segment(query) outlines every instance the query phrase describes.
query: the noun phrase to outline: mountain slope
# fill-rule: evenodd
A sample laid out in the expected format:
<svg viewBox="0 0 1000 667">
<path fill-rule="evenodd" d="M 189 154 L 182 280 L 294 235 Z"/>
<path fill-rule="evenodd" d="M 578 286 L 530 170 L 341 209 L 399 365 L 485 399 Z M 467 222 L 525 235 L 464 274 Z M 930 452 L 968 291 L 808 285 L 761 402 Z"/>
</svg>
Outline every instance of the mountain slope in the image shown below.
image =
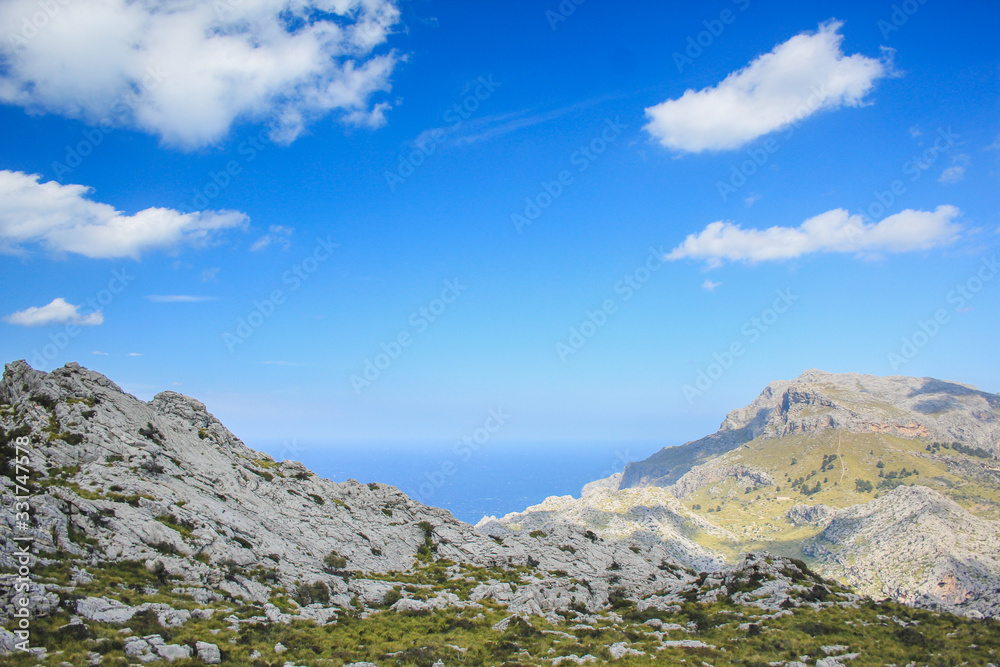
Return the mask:
<svg viewBox="0 0 1000 667">
<path fill-rule="evenodd" d="M 967 385 L 928 378 L 888 377 L 854 374 L 832 374 L 810 369 L 792 381 L 773 381 L 749 406 L 728 413 L 716 433 L 678 447 L 665 448 L 643 461 L 626 464 L 620 488 L 649 485 L 670 486 L 696 466 L 758 438 L 768 440 L 801 433 L 814 434 L 828 430 L 859 434 L 880 434 L 949 442 L 956 441 L 994 455 L 1000 455 L 1000 395 L 986 393 Z"/>
<path fill-rule="evenodd" d="M 763 550 L 806 560 L 826 576 L 833 576 L 867 594 L 974 615 L 998 615 L 1000 528 L 999 397 L 962 384 L 929 379 L 830 374 L 810 370 L 794 381 L 772 382 L 750 406 L 730 412 L 717 433 L 678 447 L 665 448 L 644 461 L 628 464 L 622 474 L 587 485 L 581 499 L 556 499 L 489 523 L 514 526 L 567 522 L 607 535 L 643 531 L 644 515 L 673 517 L 661 538 L 695 543 L 686 550 L 732 564 L 746 551 Z"/>
<path fill-rule="evenodd" d="M 527 608 L 549 609 L 574 602 L 592 606 L 604 604 L 613 578 L 640 596 L 677 583 L 678 577 L 657 567 L 669 552 L 661 543 L 636 552 L 624 541 L 603 542 L 590 539 L 583 528 L 563 527 L 544 536 L 514 535 L 498 541 L 455 519 L 450 512 L 418 503 L 393 487 L 381 484 L 336 483 L 320 478 L 295 461 L 276 461 L 245 446 L 196 400 L 171 392 L 159 393 L 148 404 L 125 393 L 107 378 L 72 363 L 49 374 L 35 371 L 22 361 L 7 365 L 0 387 L 0 421 L 8 448 L 11 436 L 24 431 L 30 441 L 33 498 L 31 538 L 42 555 L 65 553 L 90 560 L 160 560 L 169 573 L 209 587 L 261 602 L 268 600 L 273 583 L 292 587 L 300 581 L 322 581 L 340 604 L 347 604 L 353 595 L 376 600 L 387 587 L 355 575 L 407 571 L 422 560 L 442 559 L 459 564 L 490 568 L 534 567 L 562 571 L 589 583 L 586 589 L 545 578 L 526 583 L 519 597 Z M 0 566 L 15 567 L 18 530 L 13 513 L 5 513 L 0 524 Z M 4 498 L 12 507 L 14 486 L 10 477 L 0 477 Z M 607 572 L 613 562 L 622 566 L 622 573 Z M 333 552 L 334 567 L 324 560 Z"/>
</svg>

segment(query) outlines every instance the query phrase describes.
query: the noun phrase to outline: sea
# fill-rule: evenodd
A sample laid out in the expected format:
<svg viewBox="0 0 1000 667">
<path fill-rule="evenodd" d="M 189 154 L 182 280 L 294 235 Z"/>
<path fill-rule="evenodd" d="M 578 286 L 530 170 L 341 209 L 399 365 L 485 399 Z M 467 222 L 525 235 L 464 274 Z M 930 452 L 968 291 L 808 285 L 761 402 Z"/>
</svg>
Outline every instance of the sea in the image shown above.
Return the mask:
<svg viewBox="0 0 1000 667">
<path fill-rule="evenodd" d="M 337 482 L 353 479 L 362 483 L 379 482 L 395 486 L 418 502 L 449 510 L 459 520 L 474 524 L 485 516 L 502 516 L 511 512 L 520 512 L 550 496 L 580 496 L 583 485 L 621 471 L 626 463 L 643 459 L 662 448 L 662 443 L 555 444 L 549 443 L 494 444 L 478 451 L 464 450 L 454 451 L 452 444 L 394 443 L 348 445 L 313 442 L 247 441 L 248 446 L 268 453 L 278 460 L 290 459 L 300 461 L 317 474 Z"/>
</svg>

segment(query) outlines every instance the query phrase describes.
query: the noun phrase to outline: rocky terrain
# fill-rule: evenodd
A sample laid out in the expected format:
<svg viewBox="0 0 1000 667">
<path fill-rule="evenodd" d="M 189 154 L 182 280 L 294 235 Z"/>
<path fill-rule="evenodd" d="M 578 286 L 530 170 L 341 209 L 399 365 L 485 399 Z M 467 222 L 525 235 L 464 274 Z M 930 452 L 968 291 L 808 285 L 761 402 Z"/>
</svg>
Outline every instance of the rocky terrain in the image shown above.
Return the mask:
<svg viewBox="0 0 1000 667">
<path fill-rule="evenodd" d="M 620 477 L 590 485 L 584 499 L 554 498 L 521 514 L 485 519 L 477 528 L 458 521 L 449 512 L 413 501 L 392 486 L 323 480 L 295 461 L 279 461 L 247 447 L 194 399 L 166 391 L 143 403 L 99 374 L 73 364 L 45 374 L 16 361 L 6 366 L 0 388 L 0 655 L 7 664 L 116 665 L 158 662 L 296 667 L 317 665 L 576 664 L 617 661 L 624 665 L 695 658 L 716 665 L 757 663 L 836 665 L 868 655 L 891 656 L 903 665 L 933 642 L 942 661 L 966 656 L 973 642 L 979 659 L 992 660 L 1000 644 L 993 625 L 970 626 L 958 618 L 874 602 L 811 570 L 803 560 L 755 550 L 731 557 L 718 544 L 739 542 L 739 535 L 658 485 L 618 489 Z M 996 561 L 981 557 L 977 543 L 991 539 L 992 522 L 969 524 L 964 542 L 940 540 L 913 547 L 912 530 L 930 528 L 929 519 L 964 522 L 961 505 L 937 502 L 907 487 L 885 495 L 867 512 L 799 507 L 795 520 L 816 533 L 801 553 L 843 579 L 879 578 L 879 569 L 858 564 L 854 555 L 870 536 L 891 536 L 892 546 L 918 552 L 949 595 L 965 597 L 967 613 L 981 610 L 979 585 L 991 582 Z M 926 507 L 892 532 L 887 513 L 900 511 L 893 497 L 917 493 Z M 754 488 L 776 480 L 739 463 L 718 474 Z M 897 598 L 919 589 L 925 579 L 911 573 Z M 888 571 L 903 581 L 908 561 L 902 557 Z M 931 592 L 905 600 L 917 604 L 933 602 Z M 955 558 L 944 565 L 936 553 L 951 548 Z"/>
<path fill-rule="evenodd" d="M 805 560 L 824 576 L 833 577 L 868 595 L 978 617 L 1000 615 L 1000 397 L 962 384 L 925 378 L 838 375 L 812 370 L 791 381 L 772 382 L 749 406 L 729 413 L 716 433 L 681 446 L 664 448 L 644 461 L 627 464 L 623 473 L 586 485 L 580 498 L 552 498 L 523 512 L 485 519 L 478 526 L 490 532 L 570 524 L 593 530 L 605 539 L 651 534 L 675 544 L 675 557 L 707 570 L 733 564 L 748 550 L 762 549 Z"/>
<path fill-rule="evenodd" d="M 0 386 L 0 438 L 5 476 L 0 477 L 0 568 L 0 622 L 9 623 L 23 614 L 60 625 L 45 628 L 49 636 L 89 643 L 85 661 L 94 664 L 116 652 L 141 661 L 188 660 L 215 663 L 232 650 L 206 634 L 180 644 L 176 639 L 198 627 L 239 636 L 246 626 L 306 623 L 329 626 L 380 614 L 470 613 L 480 625 L 494 616 L 563 626 L 613 620 L 614 609 L 640 608 L 655 613 L 673 613 L 685 602 L 748 604 L 767 612 L 858 603 L 860 598 L 810 573 L 804 565 L 772 556 L 750 557 L 730 567 L 675 528 L 697 519 L 657 488 L 632 491 L 651 498 L 644 531 L 607 531 L 608 539 L 574 522 L 509 527 L 498 524 L 483 531 L 456 520 L 448 511 L 419 504 L 389 485 L 326 481 L 294 461 L 279 461 L 245 446 L 196 400 L 169 391 L 146 403 L 126 393 L 105 377 L 72 363 L 46 374 L 18 361 L 7 365 Z M 31 545 L 29 596 L 19 589 L 25 542 Z M 0 652 L 24 647 L 16 633 L 1 630 Z M 15 511 L 20 496 L 29 496 L 27 517 Z M 110 628 L 125 638 L 102 643 Z"/>
</svg>

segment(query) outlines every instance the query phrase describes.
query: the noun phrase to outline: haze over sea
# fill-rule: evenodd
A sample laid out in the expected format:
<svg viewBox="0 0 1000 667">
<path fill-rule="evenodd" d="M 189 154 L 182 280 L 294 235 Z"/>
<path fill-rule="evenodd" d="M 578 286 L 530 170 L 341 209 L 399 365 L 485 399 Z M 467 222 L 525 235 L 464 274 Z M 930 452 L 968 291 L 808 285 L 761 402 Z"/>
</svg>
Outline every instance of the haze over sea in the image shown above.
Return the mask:
<svg viewBox="0 0 1000 667">
<path fill-rule="evenodd" d="M 485 515 L 502 516 L 508 512 L 520 511 L 551 496 L 572 495 L 579 498 L 582 485 L 622 470 L 625 463 L 645 458 L 662 447 L 663 443 L 554 444 L 550 443 L 486 444 L 478 451 L 464 457 L 453 451 L 454 444 L 405 443 L 365 444 L 361 446 L 332 445 L 316 442 L 247 441 L 248 446 L 267 452 L 277 459 L 299 460 L 319 475 L 338 482 L 354 479 L 362 483 L 379 482 L 395 486 L 415 500 L 451 511 L 457 519 L 474 524 Z"/>
</svg>

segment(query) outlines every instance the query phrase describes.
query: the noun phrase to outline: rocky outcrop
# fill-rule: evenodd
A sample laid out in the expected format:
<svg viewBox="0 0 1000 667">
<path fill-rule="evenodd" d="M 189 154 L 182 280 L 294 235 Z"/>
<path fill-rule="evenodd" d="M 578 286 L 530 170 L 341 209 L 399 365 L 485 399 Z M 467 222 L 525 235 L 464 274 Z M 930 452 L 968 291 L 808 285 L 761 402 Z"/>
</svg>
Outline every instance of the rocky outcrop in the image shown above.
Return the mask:
<svg viewBox="0 0 1000 667">
<path fill-rule="evenodd" d="M 827 518 L 829 524 L 820 535 L 804 544 L 803 552 L 819 561 L 825 572 L 851 581 L 859 591 L 877 598 L 889 597 L 910 604 L 974 616 L 1000 616 L 1000 524 L 975 517 L 955 502 L 928 488 L 920 486 L 901 486 L 873 501 L 837 511 Z"/>
<path fill-rule="evenodd" d="M 810 505 L 802 504 L 798 504 L 789 509 L 787 513 L 788 519 L 794 524 L 798 526 L 804 525 L 821 526 L 826 526 L 831 522 L 836 512 L 836 509 L 823 504 Z"/>
<path fill-rule="evenodd" d="M 606 489 L 593 490 L 579 499 L 569 496 L 549 497 L 541 504 L 529 507 L 523 512 L 511 513 L 501 518 L 485 517 L 477 525 L 478 529 L 489 534 L 501 536 L 514 535 L 556 536 L 571 526 L 578 530 L 590 531 L 594 538 L 610 544 L 625 544 L 638 550 L 645 558 L 657 563 L 664 560 L 698 571 L 717 570 L 725 566 L 725 561 L 719 554 L 700 545 L 696 540 L 698 533 L 708 533 L 723 537 L 732 537 L 727 532 L 684 508 L 673 495 L 663 489 L 652 487 L 617 491 Z M 623 571 L 620 576 L 631 579 L 630 569 L 636 555 L 630 551 L 620 553 L 615 562 Z M 568 561 L 578 558 L 576 554 L 564 550 L 561 560 Z M 606 556 L 597 561 L 603 568 L 612 566 L 611 558 Z M 553 563 L 559 569 L 565 569 L 561 564 Z"/>
</svg>

